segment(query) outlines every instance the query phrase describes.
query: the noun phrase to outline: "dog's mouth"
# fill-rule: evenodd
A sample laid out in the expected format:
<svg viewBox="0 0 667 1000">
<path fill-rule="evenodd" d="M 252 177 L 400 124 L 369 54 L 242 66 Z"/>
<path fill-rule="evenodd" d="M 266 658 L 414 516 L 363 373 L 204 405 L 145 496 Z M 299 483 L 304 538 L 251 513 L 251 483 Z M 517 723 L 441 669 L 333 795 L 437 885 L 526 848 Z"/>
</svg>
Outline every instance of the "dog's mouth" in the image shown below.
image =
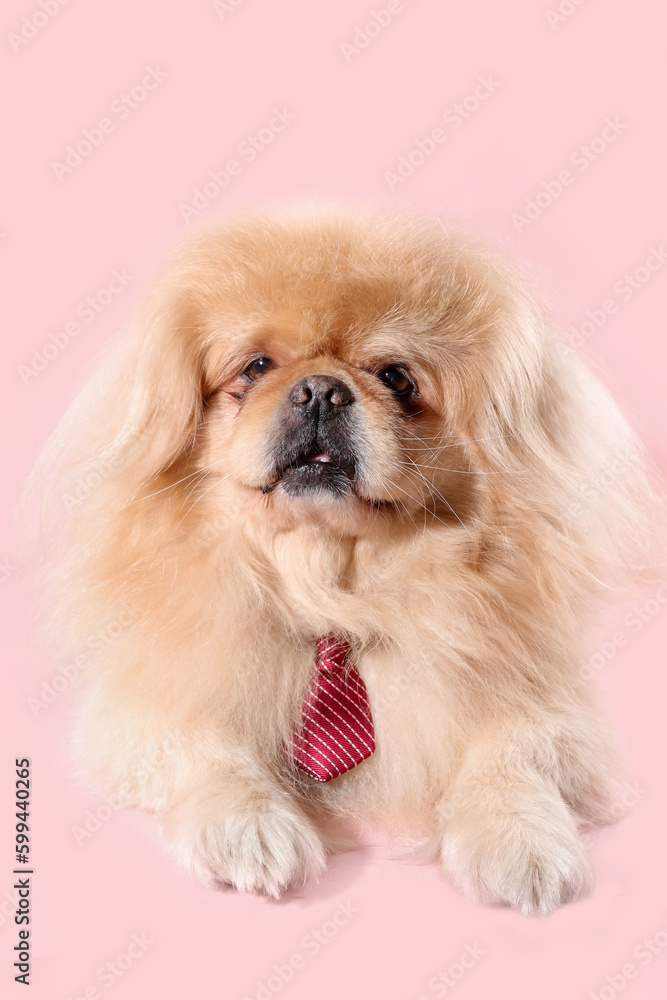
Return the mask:
<svg viewBox="0 0 667 1000">
<path fill-rule="evenodd" d="M 286 455 L 283 460 L 278 462 L 270 483 L 262 488 L 262 493 L 271 493 L 279 484 L 283 493 L 292 496 L 296 496 L 319 490 L 342 496 L 354 494 L 355 472 L 355 464 L 351 456 L 331 449 L 323 450 L 315 445 L 292 455 Z"/>
</svg>

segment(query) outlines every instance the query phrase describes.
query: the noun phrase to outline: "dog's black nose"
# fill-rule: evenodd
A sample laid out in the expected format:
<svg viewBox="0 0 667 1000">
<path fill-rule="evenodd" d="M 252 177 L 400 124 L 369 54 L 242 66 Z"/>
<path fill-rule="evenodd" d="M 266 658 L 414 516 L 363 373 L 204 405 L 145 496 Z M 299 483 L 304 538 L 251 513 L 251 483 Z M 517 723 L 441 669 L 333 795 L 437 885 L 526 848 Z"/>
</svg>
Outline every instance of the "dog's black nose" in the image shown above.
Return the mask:
<svg viewBox="0 0 667 1000">
<path fill-rule="evenodd" d="M 300 409 L 304 416 L 326 416 L 342 407 L 353 403 L 354 397 L 350 388 L 342 381 L 334 377 L 317 375 L 306 377 L 295 386 L 290 396 L 291 401 L 296 408 Z"/>
</svg>

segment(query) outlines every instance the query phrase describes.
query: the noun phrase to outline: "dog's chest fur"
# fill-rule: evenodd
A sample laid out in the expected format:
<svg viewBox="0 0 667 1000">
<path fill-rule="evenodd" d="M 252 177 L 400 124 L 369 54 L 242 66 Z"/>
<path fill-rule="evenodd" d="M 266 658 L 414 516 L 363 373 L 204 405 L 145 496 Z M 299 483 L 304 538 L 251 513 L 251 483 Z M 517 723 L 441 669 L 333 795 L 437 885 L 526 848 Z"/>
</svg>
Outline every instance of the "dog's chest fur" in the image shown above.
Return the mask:
<svg viewBox="0 0 667 1000">
<path fill-rule="evenodd" d="M 308 784 L 307 795 L 343 811 L 366 816 L 393 814 L 428 815 L 433 776 L 440 784 L 451 768 L 463 712 L 455 672 L 448 669 L 446 632 L 441 621 L 428 625 L 432 601 L 424 601 L 429 575 L 422 546 L 398 543 L 393 553 L 364 541 L 335 538 L 328 533 L 306 530 L 277 538 L 272 551 L 276 569 L 276 613 L 288 616 L 293 626 L 304 635 L 306 650 L 309 638 L 328 633 L 343 634 L 352 641 L 352 658 L 366 685 L 375 728 L 376 750 L 370 758 L 331 784 Z M 306 653 L 306 671 L 311 667 Z"/>
</svg>

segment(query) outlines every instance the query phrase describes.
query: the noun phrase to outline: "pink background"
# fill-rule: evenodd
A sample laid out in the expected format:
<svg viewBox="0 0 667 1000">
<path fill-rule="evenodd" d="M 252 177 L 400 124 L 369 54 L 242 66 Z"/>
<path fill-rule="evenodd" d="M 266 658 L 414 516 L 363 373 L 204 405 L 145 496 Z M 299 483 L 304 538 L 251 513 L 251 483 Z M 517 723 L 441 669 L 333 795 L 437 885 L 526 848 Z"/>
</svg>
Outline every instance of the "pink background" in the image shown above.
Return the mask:
<svg viewBox="0 0 667 1000">
<path fill-rule="evenodd" d="M 186 224 L 179 208 L 230 159 L 240 159 L 241 170 L 201 215 L 321 194 L 442 212 L 499 238 L 532 266 L 568 325 L 578 327 L 610 297 L 618 309 L 584 340 L 587 356 L 634 420 L 657 461 L 665 467 L 664 314 L 665 265 L 630 295 L 613 289 L 667 239 L 664 187 L 664 15 L 650 0 L 561 3 L 571 13 L 552 26 L 546 16 L 558 3 L 405 1 L 363 50 L 341 49 L 386 1 L 238 0 L 220 17 L 211 2 L 69 2 L 35 30 L 22 20 L 39 12 L 38 0 L 6 0 L 1 17 L 5 149 L 0 248 L 4 287 L 2 399 L 6 509 L 11 510 L 42 444 L 78 387 L 101 344 L 128 320 L 158 258 Z M 13 761 L 16 756 L 33 759 L 33 998 L 56 1000 L 82 996 L 145 998 L 285 996 L 289 1000 L 369 997 L 408 1000 L 446 995 L 428 982 L 455 965 L 468 945 L 486 953 L 445 994 L 459 998 L 517 998 L 662 997 L 667 979 L 664 741 L 664 651 L 667 617 L 659 600 L 647 594 L 645 620 L 634 632 L 621 609 L 609 623 L 598 681 L 621 732 L 636 785 L 633 809 L 621 824 L 591 838 L 599 882 L 593 898 L 540 921 L 474 905 L 447 887 L 436 869 L 406 866 L 375 846 L 335 860 L 320 886 L 275 902 L 205 889 L 184 875 L 161 853 L 152 817 L 101 810 L 101 828 L 78 846 L 71 831 L 101 804 L 77 790 L 69 778 L 66 744 L 71 706 L 65 694 L 35 716 L 27 703 L 49 676 L 47 658 L 35 645 L 27 574 L 4 519 L 1 550 L 5 677 L 0 846 L 0 947 L 2 991 L 26 995 L 13 981 Z M 79 303 L 107 287 L 113 269 L 126 269 L 133 279 L 90 323 L 79 316 L 79 331 L 40 371 L 22 379 L 21 369 L 76 317 Z M 58 181 L 51 166 L 106 116 L 115 127 L 71 173 Z M 392 192 L 385 176 L 438 126 L 447 138 Z M 519 232 L 511 217 L 565 169 L 573 181 Z M 238 153 L 243 139 L 268 125 L 277 107 L 295 118 L 250 163 Z M 153 943 L 114 981 L 96 979 L 97 970 L 125 953 L 133 933 L 146 934 Z M 143 78 L 149 65 L 168 76 L 123 118 L 111 106 Z M 620 121 L 619 133 L 584 171 L 569 159 L 603 132 L 607 117 Z M 493 78 L 493 92 L 460 124 L 442 115 L 473 93 L 481 76 Z M 267 980 L 296 953 L 304 962 L 288 983 Z M 307 935 L 320 928 L 331 935 L 316 954 Z M 348 901 L 356 912 L 338 929 L 332 919 Z M 657 943 L 650 962 L 634 953 L 646 938 Z M 608 643 L 619 628 L 628 636 L 623 646 Z M 11 44 L 22 26 L 35 37 Z"/>
</svg>

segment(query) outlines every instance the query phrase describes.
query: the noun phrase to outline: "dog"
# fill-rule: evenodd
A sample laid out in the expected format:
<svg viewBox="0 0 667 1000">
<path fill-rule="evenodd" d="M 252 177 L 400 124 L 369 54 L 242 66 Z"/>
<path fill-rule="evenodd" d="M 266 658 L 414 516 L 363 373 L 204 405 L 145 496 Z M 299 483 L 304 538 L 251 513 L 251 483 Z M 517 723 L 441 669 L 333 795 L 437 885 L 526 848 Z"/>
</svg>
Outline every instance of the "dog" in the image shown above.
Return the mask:
<svg viewBox="0 0 667 1000">
<path fill-rule="evenodd" d="M 396 211 L 323 206 L 248 213 L 210 224 L 184 240 L 163 265 L 129 332 L 112 347 L 48 444 L 35 477 L 44 490 L 43 532 L 48 541 L 48 617 L 63 655 L 83 655 L 75 740 L 91 784 L 134 808 L 158 812 L 168 850 L 199 879 L 273 896 L 322 874 L 330 850 L 327 823 L 369 823 L 414 833 L 454 886 L 476 900 L 542 915 L 590 893 L 594 877 L 579 831 L 612 821 L 621 768 L 614 738 L 581 673 L 598 615 L 612 597 L 651 578 L 655 569 L 657 502 L 637 440 L 609 395 L 559 336 L 526 275 L 503 254 L 440 220 Z"/>
</svg>

